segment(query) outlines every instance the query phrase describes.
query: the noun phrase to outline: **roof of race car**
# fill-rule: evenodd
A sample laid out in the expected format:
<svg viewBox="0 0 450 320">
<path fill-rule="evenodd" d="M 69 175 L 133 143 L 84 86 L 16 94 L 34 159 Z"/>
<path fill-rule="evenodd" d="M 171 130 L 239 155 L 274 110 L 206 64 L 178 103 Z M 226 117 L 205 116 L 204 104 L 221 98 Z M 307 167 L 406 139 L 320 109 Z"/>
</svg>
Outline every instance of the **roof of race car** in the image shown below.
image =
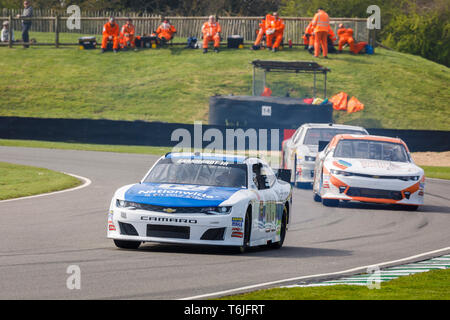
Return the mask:
<svg viewBox="0 0 450 320">
<path fill-rule="evenodd" d="M 333 146 L 336 145 L 338 141 L 345 139 L 352 140 L 363 140 L 378 141 L 385 142 L 396 143 L 404 145 L 407 150 L 409 151 L 406 144 L 405 143 L 402 139 L 383 136 L 367 135 L 345 134 L 339 134 L 334 137 L 330 143 L 332 147 Z"/>
<path fill-rule="evenodd" d="M 169 153 L 165 155 L 165 158 L 178 159 L 204 160 L 221 161 L 233 163 L 244 163 L 247 158 L 249 157 L 234 155 L 219 154 L 199 153 Z"/>
<path fill-rule="evenodd" d="M 335 128 L 348 129 L 352 129 L 356 130 L 357 129 L 364 130 L 366 129 L 360 126 L 346 125 L 339 124 L 325 123 L 306 123 L 302 125 L 302 127 L 321 128 Z"/>
</svg>

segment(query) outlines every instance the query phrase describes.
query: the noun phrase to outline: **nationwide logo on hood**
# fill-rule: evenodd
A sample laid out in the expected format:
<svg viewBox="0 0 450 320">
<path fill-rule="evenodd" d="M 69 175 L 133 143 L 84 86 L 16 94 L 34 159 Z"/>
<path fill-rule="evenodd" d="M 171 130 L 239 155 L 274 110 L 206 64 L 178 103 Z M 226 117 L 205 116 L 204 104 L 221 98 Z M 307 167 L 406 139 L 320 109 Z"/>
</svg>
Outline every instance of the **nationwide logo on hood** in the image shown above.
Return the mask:
<svg viewBox="0 0 450 320">
<path fill-rule="evenodd" d="M 154 190 L 150 190 L 146 191 L 142 190 L 138 192 L 139 195 L 150 196 L 155 196 L 153 197 L 161 196 L 182 197 L 186 198 L 199 199 L 199 200 L 204 199 L 211 199 L 218 198 L 218 196 L 212 195 L 210 195 L 206 193 L 194 191 L 180 190 L 161 189 L 158 189 Z"/>
<path fill-rule="evenodd" d="M 228 199 L 232 194 L 241 189 L 237 188 L 205 186 L 192 185 L 144 183 L 133 185 L 125 194 L 125 200 L 135 202 L 155 205 L 168 206 L 217 206 L 222 202 Z"/>
</svg>

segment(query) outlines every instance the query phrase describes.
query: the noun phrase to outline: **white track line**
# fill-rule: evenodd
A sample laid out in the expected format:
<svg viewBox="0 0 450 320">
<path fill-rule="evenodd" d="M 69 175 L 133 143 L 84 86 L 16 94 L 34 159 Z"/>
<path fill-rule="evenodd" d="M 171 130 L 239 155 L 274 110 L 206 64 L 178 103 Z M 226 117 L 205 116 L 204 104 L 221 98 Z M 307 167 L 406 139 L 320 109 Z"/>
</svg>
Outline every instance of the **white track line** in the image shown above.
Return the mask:
<svg viewBox="0 0 450 320">
<path fill-rule="evenodd" d="M 83 184 L 79 186 L 72 188 L 53 192 L 23 197 L 11 199 L 4 200 L 0 200 L 0 204 L 2 203 L 31 199 L 36 198 L 53 195 L 72 191 L 75 191 L 89 186 L 92 182 L 91 180 L 85 177 L 79 176 L 74 174 L 62 172 L 63 173 L 70 176 L 74 177 L 84 182 L 83 183 Z"/>
<path fill-rule="evenodd" d="M 271 286 L 277 285 L 288 282 L 311 279 L 316 278 L 333 276 L 337 276 L 342 274 L 353 273 L 364 270 L 365 271 L 370 267 L 383 267 L 383 266 L 401 263 L 406 261 L 420 258 L 424 256 L 436 254 L 447 251 L 450 251 L 450 247 L 440 249 L 396 260 L 384 262 L 378 264 L 374 264 L 370 265 L 357 267 L 343 271 L 328 273 L 311 275 L 292 278 L 262 283 L 238 288 L 227 290 L 206 294 L 183 298 L 178 300 L 188 300 L 203 299 L 207 298 L 223 296 L 233 294 L 239 292 L 243 292 Z"/>
</svg>

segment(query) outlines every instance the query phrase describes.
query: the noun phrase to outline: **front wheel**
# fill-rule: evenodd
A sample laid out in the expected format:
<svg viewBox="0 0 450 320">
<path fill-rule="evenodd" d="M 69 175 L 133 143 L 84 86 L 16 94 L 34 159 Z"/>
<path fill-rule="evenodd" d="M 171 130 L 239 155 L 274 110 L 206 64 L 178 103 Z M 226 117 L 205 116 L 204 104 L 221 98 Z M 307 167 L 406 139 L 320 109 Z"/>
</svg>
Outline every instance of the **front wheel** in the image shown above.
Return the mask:
<svg viewBox="0 0 450 320">
<path fill-rule="evenodd" d="M 242 246 L 239 247 L 239 252 L 242 253 L 246 252 L 250 246 L 251 226 L 251 222 L 252 222 L 251 218 L 251 214 L 250 207 L 247 211 L 245 218 L 244 225 L 244 229 L 243 242 Z"/>
<path fill-rule="evenodd" d="M 403 208 L 408 211 L 415 211 L 420 207 L 417 205 L 404 205 Z"/>
<path fill-rule="evenodd" d="M 335 199 L 322 199 L 322 203 L 324 206 L 331 207 L 337 207 L 339 204 L 339 200 Z"/>
<path fill-rule="evenodd" d="M 270 244 L 270 247 L 275 249 L 279 249 L 283 246 L 286 234 L 287 226 L 287 207 L 285 206 L 283 210 L 283 214 L 281 222 L 280 237 L 280 241 L 273 243 Z"/>
<path fill-rule="evenodd" d="M 140 241 L 136 241 L 120 240 L 113 240 L 115 245 L 119 248 L 126 249 L 138 249 L 141 243 Z"/>
<path fill-rule="evenodd" d="M 321 202 L 322 200 L 321 196 L 320 196 L 316 193 L 314 191 L 314 195 L 313 198 L 315 202 Z"/>
</svg>

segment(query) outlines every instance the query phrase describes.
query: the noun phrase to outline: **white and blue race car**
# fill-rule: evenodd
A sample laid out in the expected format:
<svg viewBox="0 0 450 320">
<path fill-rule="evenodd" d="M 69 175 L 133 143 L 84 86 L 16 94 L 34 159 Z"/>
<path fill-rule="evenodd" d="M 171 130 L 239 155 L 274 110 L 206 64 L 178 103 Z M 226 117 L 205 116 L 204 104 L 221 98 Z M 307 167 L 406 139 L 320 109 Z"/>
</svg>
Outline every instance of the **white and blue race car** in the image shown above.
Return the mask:
<svg viewBox="0 0 450 320">
<path fill-rule="evenodd" d="M 120 248 L 136 249 L 144 242 L 177 243 L 186 244 L 237 246 L 243 252 L 247 247 L 264 245 L 279 248 L 283 245 L 291 213 L 292 195 L 291 185 L 283 180 L 289 179 L 289 171 L 281 170 L 275 174 L 265 161 L 257 158 L 211 154 L 187 153 L 169 153 L 158 160 L 139 183 L 122 187 L 117 190 L 112 199 L 108 216 L 107 236 Z"/>
</svg>

